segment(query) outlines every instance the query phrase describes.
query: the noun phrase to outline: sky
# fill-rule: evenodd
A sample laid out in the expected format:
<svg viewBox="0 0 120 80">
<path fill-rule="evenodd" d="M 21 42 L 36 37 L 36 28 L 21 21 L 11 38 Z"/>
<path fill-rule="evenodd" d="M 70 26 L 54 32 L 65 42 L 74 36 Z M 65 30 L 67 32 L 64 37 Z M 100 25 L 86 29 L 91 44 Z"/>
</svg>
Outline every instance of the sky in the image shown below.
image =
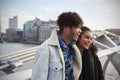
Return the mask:
<svg viewBox="0 0 120 80">
<path fill-rule="evenodd" d="M 61 13 L 70 11 L 73 12 L 77 12 L 82 18 L 84 22 L 84 26 L 86 26 L 93 30 L 102 30 L 114 28 L 120 28 L 120 9 L 120 0 L 0 0 L 0 20 L 2 32 L 5 32 L 5 29 L 9 27 L 9 18 L 13 18 L 14 16 L 18 16 L 18 28 L 23 28 L 23 24 L 29 20 L 32 20 L 36 18 L 36 17 L 44 21 L 53 20 L 57 20 L 58 17 Z"/>
</svg>

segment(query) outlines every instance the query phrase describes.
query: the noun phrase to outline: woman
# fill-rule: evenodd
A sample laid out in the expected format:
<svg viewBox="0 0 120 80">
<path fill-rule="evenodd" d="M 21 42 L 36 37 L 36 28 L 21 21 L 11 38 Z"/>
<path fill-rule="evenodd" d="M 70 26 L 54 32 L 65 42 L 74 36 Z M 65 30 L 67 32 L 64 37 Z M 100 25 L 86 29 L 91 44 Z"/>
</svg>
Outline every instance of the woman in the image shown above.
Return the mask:
<svg viewBox="0 0 120 80">
<path fill-rule="evenodd" d="M 83 65 L 82 66 L 82 72 L 79 78 L 79 80 L 104 80 L 104 78 L 101 64 L 99 59 L 97 55 L 96 54 L 98 50 L 98 49 L 94 43 L 93 44 L 92 38 L 92 34 L 91 30 L 87 27 L 84 27 L 84 25 L 81 29 L 82 33 L 81 33 L 77 42 L 77 45 L 80 51 L 81 52 Z"/>
</svg>

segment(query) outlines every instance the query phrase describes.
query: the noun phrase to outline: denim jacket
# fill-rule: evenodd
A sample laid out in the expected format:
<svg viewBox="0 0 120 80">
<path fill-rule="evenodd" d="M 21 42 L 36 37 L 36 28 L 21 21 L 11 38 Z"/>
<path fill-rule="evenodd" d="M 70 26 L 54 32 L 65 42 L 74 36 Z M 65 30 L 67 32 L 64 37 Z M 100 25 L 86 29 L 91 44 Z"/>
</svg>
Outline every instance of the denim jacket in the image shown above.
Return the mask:
<svg viewBox="0 0 120 80">
<path fill-rule="evenodd" d="M 40 45 L 39 49 L 37 51 L 34 64 L 32 72 L 32 78 L 30 79 L 35 80 L 65 80 L 65 66 L 64 57 L 61 49 L 59 43 L 58 39 L 57 32 L 58 31 L 54 30 L 51 35 L 49 39 L 44 42 L 44 43 Z M 76 45 L 74 45 L 72 46 L 75 52 L 74 55 L 73 64 L 73 68 L 74 80 L 78 80 L 80 74 L 82 69 L 82 61 L 80 52 Z"/>
</svg>

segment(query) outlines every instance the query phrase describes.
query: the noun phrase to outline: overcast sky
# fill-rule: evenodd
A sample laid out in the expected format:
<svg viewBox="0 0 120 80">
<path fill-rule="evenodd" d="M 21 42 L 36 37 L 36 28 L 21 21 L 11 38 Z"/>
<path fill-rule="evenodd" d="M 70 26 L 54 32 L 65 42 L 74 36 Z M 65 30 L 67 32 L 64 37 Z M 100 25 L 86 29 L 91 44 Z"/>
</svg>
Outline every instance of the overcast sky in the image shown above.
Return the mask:
<svg viewBox="0 0 120 80">
<path fill-rule="evenodd" d="M 14 18 L 12 17 L 18 15 L 18 27 L 22 29 L 23 27 L 23 25 L 26 21 L 35 19 L 37 17 L 44 21 L 53 20 L 57 20 L 58 15 L 62 13 L 63 12 L 74 11 L 78 13 L 82 18 L 84 22 L 84 25 L 89 27 L 93 30 L 101 30 L 115 28 L 120 28 L 120 9 L 120 0 L 0 0 L 0 11 L 1 23 L 2 31 L 4 32 L 7 27 L 8 29 L 9 24 L 8 23 L 9 18 Z"/>
</svg>

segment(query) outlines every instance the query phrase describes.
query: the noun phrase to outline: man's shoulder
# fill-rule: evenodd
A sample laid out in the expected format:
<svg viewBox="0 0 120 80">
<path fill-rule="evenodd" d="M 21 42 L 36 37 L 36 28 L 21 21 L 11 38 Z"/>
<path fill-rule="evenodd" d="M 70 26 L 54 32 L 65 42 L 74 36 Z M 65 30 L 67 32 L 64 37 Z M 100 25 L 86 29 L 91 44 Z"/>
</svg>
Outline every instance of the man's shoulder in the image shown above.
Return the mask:
<svg viewBox="0 0 120 80">
<path fill-rule="evenodd" d="M 48 43 L 49 39 L 47 39 L 47 40 L 43 42 L 40 46 L 40 48 L 45 48 L 49 46 Z"/>
<path fill-rule="evenodd" d="M 48 41 L 46 41 L 42 43 L 37 50 L 37 52 L 39 55 L 42 51 L 42 54 L 44 52 L 48 52 L 49 50 L 49 46 L 47 42 Z"/>
</svg>

